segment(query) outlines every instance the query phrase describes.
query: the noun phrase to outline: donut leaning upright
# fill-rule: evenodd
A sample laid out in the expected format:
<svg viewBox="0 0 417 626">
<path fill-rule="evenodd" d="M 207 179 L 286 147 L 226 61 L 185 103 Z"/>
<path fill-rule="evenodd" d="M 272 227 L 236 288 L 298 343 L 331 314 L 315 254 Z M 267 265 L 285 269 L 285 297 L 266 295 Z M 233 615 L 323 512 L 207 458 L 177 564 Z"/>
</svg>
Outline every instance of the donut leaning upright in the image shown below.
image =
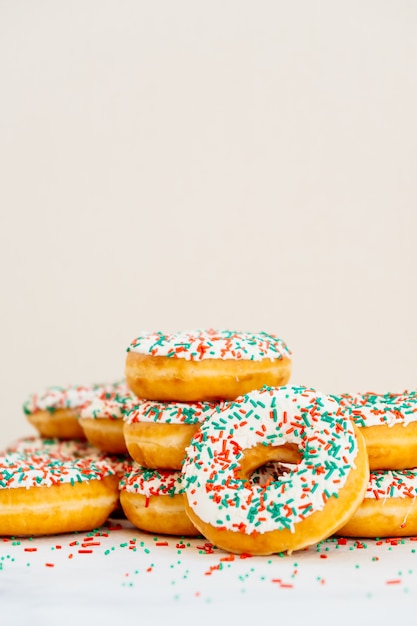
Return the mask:
<svg viewBox="0 0 417 626">
<path fill-rule="evenodd" d="M 259 555 L 301 549 L 329 537 L 345 524 L 361 504 L 368 484 L 369 474 L 368 458 L 363 437 L 351 420 L 346 418 L 336 401 L 314 390 L 303 387 L 264 387 L 227 404 L 217 415 L 204 422 L 190 444 L 183 467 L 183 481 L 186 499 L 186 511 L 193 523 L 208 540 L 226 551 Z M 283 476 L 265 485 L 252 484 L 249 478 L 254 469 L 273 459 L 292 464 Z"/>
</svg>

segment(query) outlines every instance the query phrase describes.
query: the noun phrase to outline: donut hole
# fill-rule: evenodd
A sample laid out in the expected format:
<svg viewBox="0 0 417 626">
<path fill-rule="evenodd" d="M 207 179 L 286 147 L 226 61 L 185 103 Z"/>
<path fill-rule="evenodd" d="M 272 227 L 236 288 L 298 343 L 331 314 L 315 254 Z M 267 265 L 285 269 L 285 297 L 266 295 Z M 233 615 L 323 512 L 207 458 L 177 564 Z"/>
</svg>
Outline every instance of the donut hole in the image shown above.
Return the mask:
<svg viewBox="0 0 417 626">
<path fill-rule="evenodd" d="M 293 464 L 287 463 L 283 463 L 276 461 L 269 461 L 269 462 L 255 469 L 249 477 L 248 480 L 251 486 L 265 488 L 272 482 L 280 482 L 281 479 L 289 474 L 292 470 Z"/>
<path fill-rule="evenodd" d="M 288 443 L 280 446 L 265 446 L 261 444 L 245 450 L 244 454 L 235 473 L 236 478 L 251 482 L 259 485 L 259 477 L 264 476 L 269 473 L 268 481 L 273 480 L 279 480 L 279 477 L 291 471 L 291 467 L 301 462 L 302 455 L 298 448 L 295 444 Z"/>
</svg>

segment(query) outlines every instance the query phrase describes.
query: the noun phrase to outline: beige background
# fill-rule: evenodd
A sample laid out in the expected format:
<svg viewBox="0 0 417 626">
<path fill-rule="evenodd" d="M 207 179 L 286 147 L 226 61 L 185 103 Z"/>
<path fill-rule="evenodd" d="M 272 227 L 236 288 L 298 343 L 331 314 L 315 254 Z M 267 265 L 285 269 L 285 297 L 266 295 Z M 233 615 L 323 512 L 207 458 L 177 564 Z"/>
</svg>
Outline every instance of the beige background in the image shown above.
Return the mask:
<svg viewBox="0 0 417 626">
<path fill-rule="evenodd" d="M 1 413 L 0 444 L 33 431 L 20 410 L 27 395 L 48 385 L 114 380 L 123 374 L 126 345 L 143 330 L 175 330 L 211 327 L 270 331 L 282 336 L 294 353 L 293 381 L 329 392 L 353 390 L 398 391 L 416 386 L 417 143 L 417 4 L 413 1 L 199 1 L 0 0 Z"/>
</svg>

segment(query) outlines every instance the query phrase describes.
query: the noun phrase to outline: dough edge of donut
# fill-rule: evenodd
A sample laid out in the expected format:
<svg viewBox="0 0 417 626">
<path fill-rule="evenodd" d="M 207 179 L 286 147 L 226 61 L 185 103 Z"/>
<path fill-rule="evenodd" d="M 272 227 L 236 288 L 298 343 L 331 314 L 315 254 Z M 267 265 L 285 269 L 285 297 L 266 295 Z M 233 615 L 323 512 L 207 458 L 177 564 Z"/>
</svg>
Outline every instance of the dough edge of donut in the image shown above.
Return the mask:
<svg viewBox="0 0 417 626">
<path fill-rule="evenodd" d="M 272 360 L 268 358 L 257 361 L 238 359 L 207 359 L 199 361 L 188 361 L 183 359 L 144 355 L 129 351 L 126 358 L 125 375 L 128 386 L 140 398 L 161 401 L 205 401 L 232 400 L 253 390 L 265 386 L 283 386 L 290 380 L 292 362 L 289 357 L 283 357 Z"/>
</svg>

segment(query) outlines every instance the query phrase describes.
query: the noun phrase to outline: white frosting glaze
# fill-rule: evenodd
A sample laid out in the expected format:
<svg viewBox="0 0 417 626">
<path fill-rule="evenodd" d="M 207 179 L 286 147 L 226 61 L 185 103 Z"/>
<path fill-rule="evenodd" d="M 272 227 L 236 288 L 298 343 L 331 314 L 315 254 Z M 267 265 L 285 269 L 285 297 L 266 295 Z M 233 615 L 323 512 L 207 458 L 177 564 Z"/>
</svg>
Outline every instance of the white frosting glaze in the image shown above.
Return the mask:
<svg viewBox="0 0 417 626">
<path fill-rule="evenodd" d="M 82 407 L 80 414 L 80 418 L 108 419 L 113 420 L 122 419 L 138 404 L 139 400 L 127 387 L 116 391 L 105 391 L 95 396 Z"/>
<path fill-rule="evenodd" d="M 6 489 L 17 488 L 33 488 L 46 486 L 48 487 L 60 484 L 71 484 L 75 485 L 79 483 L 94 480 L 101 480 L 106 476 L 115 475 L 115 471 L 111 464 L 105 460 L 82 457 L 73 459 L 56 457 L 42 453 L 29 455 L 16 452 L 12 452 L 0 458 L 0 488 Z"/>
<path fill-rule="evenodd" d="M 370 473 L 370 478 L 365 498 L 370 499 L 379 499 L 384 500 L 390 498 L 415 498 L 417 494 L 417 469 L 408 470 L 376 471 Z"/>
<path fill-rule="evenodd" d="M 37 459 L 42 458 L 46 460 L 53 459 L 72 462 L 78 459 L 85 459 L 94 463 L 103 463 L 112 468 L 112 473 L 121 476 L 132 469 L 132 459 L 124 455 L 113 455 L 103 452 L 85 440 L 61 440 L 52 438 L 48 439 L 40 437 L 28 437 L 19 439 L 9 446 L 0 456 L 0 472 L 1 470 L 1 459 L 11 453 L 17 453 L 24 457 L 30 462 L 31 458 Z"/>
<path fill-rule="evenodd" d="M 353 419 L 358 426 L 363 427 L 386 425 L 391 427 L 399 423 L 406 427 L 409 423 L 417 421 L 417 391 L 409 392 L 405 391 L 399 394 L 389 393 L 384 394 L 366 393 L 331 395 L 343 408 L 345 412 Z"/>
<path fill-rule="evenodd" d="M 182 484 L 182 476 L 180 471 L 172 470 L 159 470 L 143 468 L 138 466 L 134 466 L 129 474 L 125 474 L 119 484 L 120 490 L 124 490 L 130 493 L 144 495 L 148 497 L 153 496 L 171 496 L 182 494 L 184 491 Z"/>
<path fill-rule="evenodd" d="M 191 402 L 187 403 L 181 402 L 167 402 L 145 401 L 137 401 L 135 407 L 126 415 L 125 420 L 128 424 L 139 422 L 147 422 L 169 424 L 192 424 L 201 423 L 205 418 L 209 417 L 213 414 L 221 407 L 221 403 L 209 402 Z"/>
<path fill-rule="evenodd" d="M 96 395 L 106 391 L 112 391 L 120 385 L 120 383 L 114 383 L 110 384 L 96 384 L 88 386 L 78 385 L 70 385 L 65 387 L 59 386 L 52 386 L 39 393 L 31 394 L 22 407 L 26 415 L 30 414 L 43 410 L 47 410 L 51 412 L 60 409 L 77 409 L 83 406 L 87 402 L 91 401 Z"/>
<path fill-rule="evenodd" d="M 262 332 L 256 334 L 246 332 L 209 330 L 205 331 L 200 330 L 179 332 L 172 334 L 165 334 L 158 332 L 144 334 L 134 339 L 127 350 L 143 354 L 199 361 L 205 359 L 242 359 L 258 361 L 264 359 L 276 360 L 285 357 L 290 357 L 291 353 L 283 341 L 274 335 Z"/>
<path fill-rule="evenodd" d="M 61 458 L 69 458 L 69 459 L 86 457 L 91 458 L 97 458 L 104 455 L 98 449 L 88 442 L 83 440 L 61 440 L 54 438 L 35 437 L 20 438 L 10 445 L 8 447 L 4 454 L 14 452 L 26 455 L 39 454 Z"/>
<path fill-rule="evenodd" d="M 199 518 L 215 527 L 248 533 L 288 528 L 293 531 L 296 524 L 315 511 L 322 510 L 328 498 L 339 493 L 354 465 L 358 450 L 352 423 L 344 417 L 336 401 L 313 390 L 300 387 L 283 387 L 273 389 L 266 387 L 261 390 L 254 391 L 225 406 L 224 410 L 203 423 L 187 450 L 187 455 L 183 467 L 184 483 L 189 504 Z M 239 478 L 240 460 L 243 456 L 243 451 L 257 445 L 280 445 L 287 443 L 296 444 L 302 455 L 302 461 L 279 480 L 270 483 L 265 488 Z"/>
</svg>

